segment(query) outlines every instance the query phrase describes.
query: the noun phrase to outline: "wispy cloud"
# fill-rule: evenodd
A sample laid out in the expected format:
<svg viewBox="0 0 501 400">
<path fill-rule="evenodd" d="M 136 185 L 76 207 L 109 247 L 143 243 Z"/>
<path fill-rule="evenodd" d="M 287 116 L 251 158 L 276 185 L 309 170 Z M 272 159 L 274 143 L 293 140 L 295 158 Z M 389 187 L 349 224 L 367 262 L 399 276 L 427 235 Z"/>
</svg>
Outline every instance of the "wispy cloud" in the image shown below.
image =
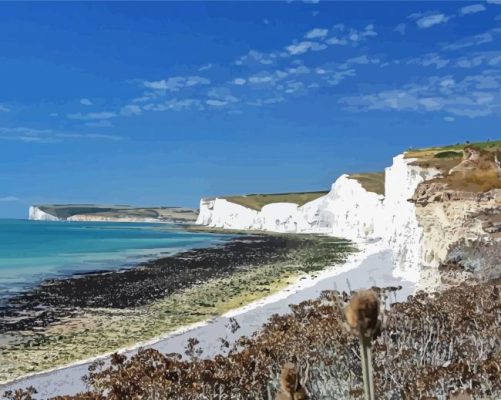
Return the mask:
<svg viewBox="0 0 501 400">
<path fill-rule="evenodd" d="M 3 196 L 5 197 L 0 197 L 0 202 L 13 202 L 21 200 L 18 197 L 14 196 Z"/>
<path fill-rule="evenodd" d="M 274 52 L 270 53 L 266 53 L 259 51 L 255 50 L 251 50 L 246 54 L 239 57 L 235 60 L 235 65 L 242 65 L 246 64 L 251 65 L 269 65 L 273 64 L 275 59 L 281 55 L 280 53 L 276 53 Z"/>
<path fill-rule="evenodd" d="M 108 111 L 104 111 L 102 112 L 98 112 L 80 113 L 82 112 L 68 114 L 67 117 L 70 119 L 81 120 L 85 121 L 96 120 L 103 120 L 113 118 L 117 116 L 118 115 L 114 112 Z"/>
<path fill-rule="evenodd" d="M 192 109 L 197 109 L 201 110 L 203 107 L 199 99 L 188 98 L 186 99 L 171 99 L 157 103 L 149 103 L 144 105 L 143 109 L 147 111 L 155 111 L 159 112 L 168 111 L 182 111 Z"/>
<path fill-rule="evenodd" d="M 415 13 L 411 14 L 408 18 L 415 21 L 416 24 L 419 28 L 424 29 L 430 28 L 435 25 L 443 24 L 450 20 L 452 17 L 436 11 L 424 13 Z"/>
<path fill-rule="evenodd" d="M 120 115 L 125 116 L 129 116 L 140 115 L 142 112 L 141 108 L 138 105 L 132 104 L 124 106 L 120 109 Z"/>
<path fill-rule="evenodd" d="M 476 46 L 493 42 L 494 36 L 501 33 L 501 28 L 493 28 L 483 33 L 465 37 L 451 43 L 448 43 L 442 46 L 442 50 L 450 51 L 461 50 L 469 47 Z"/>
<path fill-rule="evenodd" d="M 501 51 L 491 51 L 489 52 L 478 52 L 465 56 L 461 57 L 456 60 L 455 65 L 462 68 L 474 68 L 479 66 L 483 66 L 496 67 L 501 66 Z"/>
<path fill-rule="evenodd" d="M 217 87 L 211 89 L 207 94 L 209 98 L 206 100 L 206 104 L 210 106 L 220 107 L 235 103 L 239 101 L 237 97 L 234 96 L 228 88 L 224 87 Z"/>
<path fill-rule="evenodd" d="M 460 14 L 473 14 L 487 10 L 486 9 L 486 7 L 482 4 L 474 4 L 472 5 L 466 6 L 459 9 Z"/>
<path fill-rule="evenodd" d="M 319 39 L 323 38 L 328 35 L 329 30 L 324 28 L 314 28 L 305 34 L 305 38 L 308 39 Z"/>
<path fill-rule="evenodd" d="M 9 108 L 4 105 L 0 104 L 0 112 L 7 112 L 5 113 L 12 111 Z"/>
<path fill-rule="evenodd" d="M 400 23 L 394 28 L 394 32 L 395 31 L 401 34 L 401 35 L 405 35 L 406 31 L 406 24 L 404 23 Z"/>
<path fill-rule="evenodd" d="M 340 99 L 340 103 L 344 105 L 345 109 L 358 112 L 362 111 L 379 110 L 433 112 L 443 112 L 456 116 L 475 118 L 501 113 L 501 72 L 494 70 L 486 70 L 476 75 L 471 75 L 458 80 L 449 75 L 429 77 L 420 83 L 407 84 L 397 89 L 384 90 L 379 92 L 355 96 L 348 96 Z"/>
<path fill-rule="evenodd" d="M 305 34 L 303 39 L 294 40 L 288 45 L 284 46 L 284 48 L 269 52 L 263 52 L 256 50 L 251 50 L 245 55 L 238 58 L 235 62 L 236 65 L 270 65 L 275 64 L 280 60 L 305 54 L 311 51 L 321 51 L 325 50 L 331 46 L 337 46 L 356 45 L 370 37 L 378 36 L 372 24 L 367 25 L 364 29 L 348 29 L 342 24 L 337 24 L 330 30 L 323 28 L 315 28 L 309 31 Z M 303 40 L 304 38 L 309 40 Z"/>
<path fill-rule="evenodd" d="M 197 70 L 199 71 L 203 71 L 211 69 L 213 66 L 213 64 L 211 63 L 204 65 Z"/>
<path fill-rule="evenodd" d="M 186 77 L 179 76 L 175 77 L 171 77 L 165 80 L 151 81 L 143 80 L 143 84 L 146 88 L 158 91 L 167 91 L 176 92 L 182 89 L 182 88 L 199 85 L 206 85 L 210 84 L 210 80 L 206 78 L 199 76 L 190 76 Z"/>
<path fill-rule="evenodd" d="M 295 43 L 290 45 L 286 47 L 287 51 L 292 55 L 298 55 L 303 54 L 309 51 L 310 50 L 315 51 L 319 51 L 323 50 L 327 48 L 327 45 L 322 43 L 315 42 L 309 41 L 300 41 L 302 42 Z"/>
<path fill-rule="evenodd" d="M 80 104 L 87 106 L 89 106 L 93 105 L 92 101 L 87 98 L 81 98 L 80 100 Z"/>
<path fill-rule="evenodd" d="M 71 139 L 92 139 L 115 140 L 122 140 L 123 136 L 113 135 L 104 135 L 92 133 L 69 132 L 50 129 L 38 129 L 22 127 L 0 127 L 0 140 L 4 140 L 19 141 L 27 143 L 55 143 Z"/>
<path fill-rule="evenodd" d="M 426 67 L 430 66 L 434 66 L 439 69 L 446 67 L 450 62 L 450 60 L 445 58 L 438 53 L 432 52 L 434 53 L 428 53 L 423 56 L 412 58 L 406 62 L 409 64 L 415 64 Z"/>
</svg>

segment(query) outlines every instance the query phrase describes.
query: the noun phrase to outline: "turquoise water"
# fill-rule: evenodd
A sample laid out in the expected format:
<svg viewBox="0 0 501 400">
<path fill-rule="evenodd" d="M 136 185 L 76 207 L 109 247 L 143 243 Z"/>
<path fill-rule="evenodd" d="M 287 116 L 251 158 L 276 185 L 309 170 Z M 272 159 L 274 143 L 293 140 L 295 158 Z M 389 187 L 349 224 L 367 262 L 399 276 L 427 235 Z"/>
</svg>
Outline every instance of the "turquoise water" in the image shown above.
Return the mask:
<svg viewBox="0 0 501 400">
<path fill-rule="evenodd" d="M 16 292 L 28 289 L 48 278 L 61 277 L 93 271 L 118 269 L 132 266 L 144 261 L 188 249 L 204 247 L 223 242 L 232 236 L 226 235 L 188 232 L 175 225 L 161 224 L 86 222 L 55 222 L 0 219 L 0 302 Z"/>
</svg>

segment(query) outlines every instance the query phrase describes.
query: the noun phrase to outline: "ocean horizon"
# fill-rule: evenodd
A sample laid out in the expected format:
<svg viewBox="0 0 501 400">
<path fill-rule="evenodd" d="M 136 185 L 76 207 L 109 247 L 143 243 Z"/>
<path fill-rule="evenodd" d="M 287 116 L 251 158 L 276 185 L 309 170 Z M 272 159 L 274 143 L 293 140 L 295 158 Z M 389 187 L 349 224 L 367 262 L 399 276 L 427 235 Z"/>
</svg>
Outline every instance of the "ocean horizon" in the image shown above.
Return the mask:
<svg viewBox="0 0 501 400">
<path fill-rule="evenodd" d="M 224 242 L 233 235 L 195 232 L 188 232 L 178 224 L 103 222 L 34 221 L 18 219 L 0 219 L 0 304 L 13 295 L 30 289 L 47 279 L 70 277 L 81 274 L 128 268 L 153 259 L 167 256 L 190 249 L 206 247 Z"/>
</svg>

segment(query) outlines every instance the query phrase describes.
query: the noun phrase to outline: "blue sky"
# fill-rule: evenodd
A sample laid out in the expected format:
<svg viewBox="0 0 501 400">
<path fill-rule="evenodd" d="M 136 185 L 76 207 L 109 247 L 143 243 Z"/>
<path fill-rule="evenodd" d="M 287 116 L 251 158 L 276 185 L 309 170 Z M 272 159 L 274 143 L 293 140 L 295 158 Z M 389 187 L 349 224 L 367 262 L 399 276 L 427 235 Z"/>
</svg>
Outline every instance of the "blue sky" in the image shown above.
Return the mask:
<svg viewBox="0 0 501 400">
<path fill-rule="evenodd" d="M 220 194 L 297 191 L 327 189 L 340 173 L 380 170 L 391 163 L 391 156 L 411 147 L 501 138 L 501 0 L 482 2 L 315 2 L 103 3 L 0 3 L 0 217 L 25 217 L 30 203 L 102 203 L 197 206 L 200 197 Z"/>
</svg>

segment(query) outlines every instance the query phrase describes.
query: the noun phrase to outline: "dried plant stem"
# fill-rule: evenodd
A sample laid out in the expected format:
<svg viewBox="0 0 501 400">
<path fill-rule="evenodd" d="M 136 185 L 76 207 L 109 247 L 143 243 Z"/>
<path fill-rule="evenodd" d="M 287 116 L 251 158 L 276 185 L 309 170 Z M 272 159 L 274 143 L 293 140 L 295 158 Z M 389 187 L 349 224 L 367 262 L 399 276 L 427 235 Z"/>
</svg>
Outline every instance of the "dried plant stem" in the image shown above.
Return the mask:
<svg viewBox="0 0 501 400">
<path fill-rule="evenodd" d="M 366 400 L 375 400 L 373 378 L 372 364 L 371 345 L 370 339 L 360 335 L 360 350 L 362 362 L 363 379 L 364 389 L 365 396 Z"/>
</svg>

